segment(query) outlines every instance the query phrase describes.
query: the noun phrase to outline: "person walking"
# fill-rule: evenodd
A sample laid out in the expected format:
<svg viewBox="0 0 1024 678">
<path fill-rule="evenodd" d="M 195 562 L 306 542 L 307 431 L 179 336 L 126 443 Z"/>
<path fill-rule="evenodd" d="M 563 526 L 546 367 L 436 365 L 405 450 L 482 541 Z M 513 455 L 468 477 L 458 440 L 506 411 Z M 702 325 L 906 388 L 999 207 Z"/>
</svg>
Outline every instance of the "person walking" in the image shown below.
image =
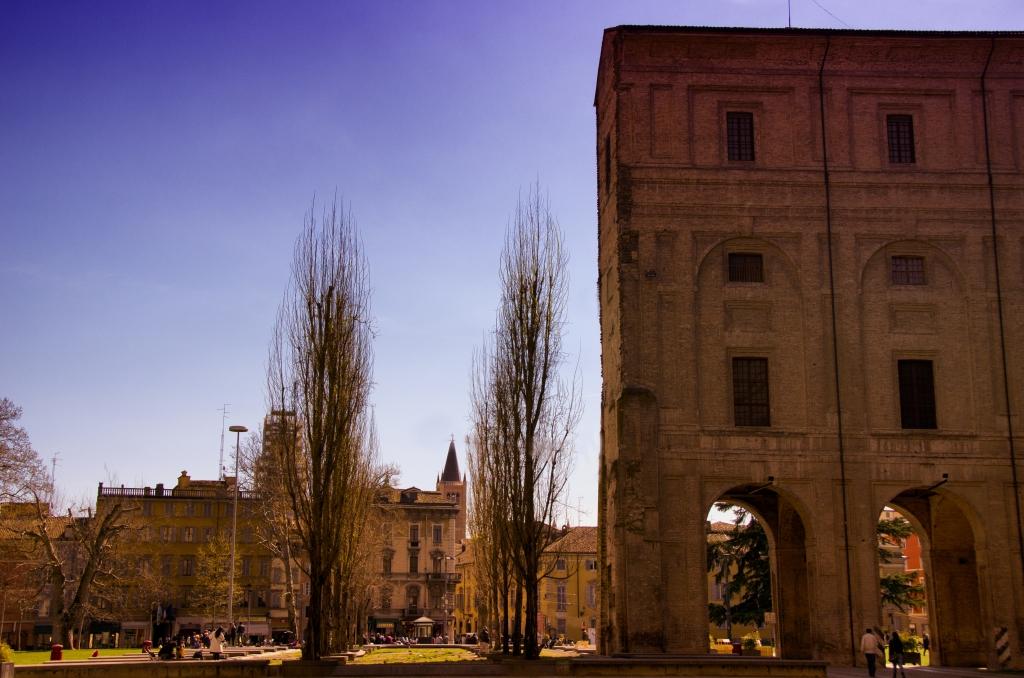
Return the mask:
<svg viewBox="0 0 1024 678">
<path fill-rule="evenodd" d="M 889 642 L 889 658 L 893 666 L 893 671 L 892 678 L 897 678 L 897 671 L 898 669 L 903 678 L 906 678 L 903 662 L 903 653 L 904 651 L 903 642 L 896 630 L 894 630 L 891 635 Z"/>
<path fill-rule="evenodd" d="M 922 645 L 924 656 L 928 656 L 930 648 L 930 639 L 927 633 L 923 635 Z"/>
<path fill-rule="evenodd" d="M 879 651 L 881 647 L 879 640 L 871 628 L 867 628 L 860 641 L 860 651 L 864 654 L 866 659 L 869 677 L 874 678 L 876 674 L 876 662 Z"/>
<path fill-rule="evenodd" d="M 218 626 L 218 627 L 211 637 L 210 646 L 211 653 L 214 660 L 218 660 L 222 659 L 223 647 L 225 639 L 225 632 L 223 627 Z"/>
</svg>

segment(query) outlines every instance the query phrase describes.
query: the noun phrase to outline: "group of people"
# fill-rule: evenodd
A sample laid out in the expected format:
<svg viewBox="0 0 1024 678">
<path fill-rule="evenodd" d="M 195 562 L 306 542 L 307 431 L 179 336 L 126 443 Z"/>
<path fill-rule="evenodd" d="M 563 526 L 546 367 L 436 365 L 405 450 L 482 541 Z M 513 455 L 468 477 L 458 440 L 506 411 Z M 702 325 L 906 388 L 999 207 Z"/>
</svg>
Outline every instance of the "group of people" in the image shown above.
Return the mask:
<svg viewBox="0 0 1024 678">
<path fill-rule="evenodd" d="M 893 670 L 892 678 L 897 678 L 898 672 L 902 678 L 907 678 L 904 669 L 904 641 L 895 629 L 887 638 L 877 629 L 868 628 L 860 639 L 860 651 L 865 655 L 869 677 L 874 678 L 879 658 L 883 667 L 886 663 L 885 659 L 886 641 L 888 642 L 889 660 L 892 664 Z M 922 649 L 927 653 L 930 648 L 930 640 L 927 634 L 922 639 Z"/>
<path fill-rule="evenodd" d="M 184 659 L 188 650 L 192 650 L 192 658 L 203 659 L 203 650 L 209 650 L 213 659 L 218 660 L 223 658 L 225 646 L 229 646 L 243 643 L 246 638 L 244 624 L 235 625 L 231 623 L 226 630 L 223 626 L 219 626 L 214 630 L 203 630 L 201 634 L 197 632 L 180 632 L 176 638 L 168 638 L 162 642 L 156 657 L 163 660 L 178 659 Z"/>
</svg>

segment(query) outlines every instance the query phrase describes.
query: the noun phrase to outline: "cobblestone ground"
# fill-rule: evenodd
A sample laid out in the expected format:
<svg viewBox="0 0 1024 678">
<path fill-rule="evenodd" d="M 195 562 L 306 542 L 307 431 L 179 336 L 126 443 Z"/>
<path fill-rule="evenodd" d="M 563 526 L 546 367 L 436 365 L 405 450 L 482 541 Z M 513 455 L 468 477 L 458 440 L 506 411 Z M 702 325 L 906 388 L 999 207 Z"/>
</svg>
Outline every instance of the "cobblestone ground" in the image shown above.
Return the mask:
<svg viewBox="0 0 1024 678">
<path fill-rule="evenodd" d="M 907 678 L 977 678 L 984 676 L 1010 675 L 980 669 L 943 667 L 913 667 L 905 669 Z M 867 668 L 834 667 L 828 667 L 828 678 L 868 678 Z M 876 670 L 876 678 L 892 678 L 893 674 L 890 666 Z"/>
</svg>

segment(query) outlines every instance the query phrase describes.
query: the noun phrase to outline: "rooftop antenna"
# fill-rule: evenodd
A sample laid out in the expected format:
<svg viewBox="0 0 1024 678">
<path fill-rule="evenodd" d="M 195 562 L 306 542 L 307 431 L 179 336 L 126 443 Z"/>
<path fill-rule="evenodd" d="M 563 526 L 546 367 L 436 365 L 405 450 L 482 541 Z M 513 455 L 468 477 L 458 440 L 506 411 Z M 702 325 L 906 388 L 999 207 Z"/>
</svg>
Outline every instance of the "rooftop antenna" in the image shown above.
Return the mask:
<svg viewBox="0 0 1024 678">
<path fill-rule="evenodd" d="M 59 455 L 59 452 L 54 452 L 51 458 L 51 466 L 50 489 L 50 500 L 51 504 L 53 503 L 55 491 L 55 471 Z"/>
<path fill-rule="evenodd" d="M 224 442 L 226 419 L 227 415 L 230 413 L 228 409 L 229 403 L 225 403 L 222 407 L 218 409 L 222 414 L 222 429 L 220 439 L 220 450 L 218 468 L 219 480 L 224 480 Z"/>
<path fill-rule="evenodd" d="M 792 29 L 791 12 L 791 0 L 787 0 L 787 27 Z"/>
</svg>

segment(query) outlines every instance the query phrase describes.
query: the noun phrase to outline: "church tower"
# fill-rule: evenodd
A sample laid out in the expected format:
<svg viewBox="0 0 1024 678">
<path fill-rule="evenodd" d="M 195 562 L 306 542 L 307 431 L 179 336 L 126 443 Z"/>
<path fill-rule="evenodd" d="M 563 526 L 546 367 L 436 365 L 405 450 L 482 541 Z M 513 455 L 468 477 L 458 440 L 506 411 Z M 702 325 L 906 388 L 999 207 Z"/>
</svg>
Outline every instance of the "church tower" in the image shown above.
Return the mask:
<svg viewBox="0 0 1024 678">
<path fill-rule="evenodd" d="M 466 512 L 466 479 L 460 472 L 455 446 L 454 437 L 450 443 L 444 468 L 437 482 L 437 491 L 442 493 L 445 498 L 456 503 L 458 508 L 458 512 L 455 522 L 455 530 L 454 539 L 456 543 L 465 538 L 467 517 Z"/>
</svg>

